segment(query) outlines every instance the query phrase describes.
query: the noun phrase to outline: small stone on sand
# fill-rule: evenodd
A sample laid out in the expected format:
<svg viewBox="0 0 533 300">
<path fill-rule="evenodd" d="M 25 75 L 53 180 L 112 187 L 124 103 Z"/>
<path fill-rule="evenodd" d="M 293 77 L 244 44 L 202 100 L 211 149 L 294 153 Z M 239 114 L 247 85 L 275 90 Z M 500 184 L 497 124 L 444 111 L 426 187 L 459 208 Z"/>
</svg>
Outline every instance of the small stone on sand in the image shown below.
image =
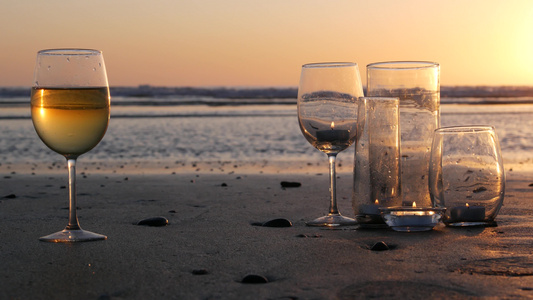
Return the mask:
<svg viewBox="0 0 533 300">
<path fill-rule="evenodd" d="M 267 278 L 261 275 L 260 275 L 251 274 L 244 277 L 241 282 L 247 284 L 262 284 L 267 283 L 269 282 Z"/>
<path fill-rule="evenodd" d="M 281 181 L 281 183 L 280 183 L 282 188 L 287 188 L 300 187 L 301 185 L 301 183 L 299 182 L 295 182 Z"/>
<path fill-rule="evenodd" d="M 194 271 L 193 269 L 191 273 L 194 275 L 205 275 L 210 273 L 205 269 L 195 269 Z"/>
<path fill-rule="evenodd" d="M 385 242 L 381 241 L 376 243 L 370 248 L 370 250 L 375 251 L 385 251 L 390 250 L 390 248 Z"/>
<path fill-rule="evenodd" d="M 168 220 L 166 218 L 162 217 L 151 217 L 153 218 L 149 218 L 141 220 L 136 224 L 138 225 L 151 226 L 158 227 L 165 226 L 168 224 Z"/>
<path fill-rule="evenodd" d="M 270 227 L 291 227 L 292 225 L 291 221 L 288 220 L 283 218 L 279 218 L 271 220 L 270 220 L 263 223 L 253 223 L 251 224 L 255 226 Z"/>
</svg>

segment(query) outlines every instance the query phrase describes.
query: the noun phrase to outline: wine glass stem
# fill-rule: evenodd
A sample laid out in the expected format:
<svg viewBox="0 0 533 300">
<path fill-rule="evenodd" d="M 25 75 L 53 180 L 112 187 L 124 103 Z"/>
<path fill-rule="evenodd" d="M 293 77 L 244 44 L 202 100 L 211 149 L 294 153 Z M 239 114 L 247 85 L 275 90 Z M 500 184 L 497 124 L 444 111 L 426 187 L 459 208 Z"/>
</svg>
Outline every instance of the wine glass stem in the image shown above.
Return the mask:
<svg viewBox="0 0 533 300">
<path fill-rule="evenodd" d="M 332 215 L 330 214 L 338 215 L 339 213 L 337 206 L 336 193 L 336 153 L 334 154 L 328 154 L 329 165 L 330 187 L 330 195 L 331 197 L 329 214 Z"/>
<path fill-rule="evenodd" d="M 66 229 L 71 230 L 77 230 L 81 229 L 78 222 L 77 214 L 76 191 L 76 158 L 67 158 L 68 169 L 69 179 L 69 222 Z"/>
</svg>

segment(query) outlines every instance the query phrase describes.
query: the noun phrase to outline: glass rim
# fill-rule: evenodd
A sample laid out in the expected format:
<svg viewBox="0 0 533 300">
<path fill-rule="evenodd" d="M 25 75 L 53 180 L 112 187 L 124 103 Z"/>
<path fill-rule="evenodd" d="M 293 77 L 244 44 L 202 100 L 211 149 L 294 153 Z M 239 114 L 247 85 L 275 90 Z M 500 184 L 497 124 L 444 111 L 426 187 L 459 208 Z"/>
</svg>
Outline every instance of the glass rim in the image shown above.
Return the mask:
<svg viewBox="0 0 533 300">
<path fill-rule="evenodd" d="M 38 55 L 55 55 L 59 56 L 66 55 L 70 56 L 75 55 L 95 55 L 102 54 L 101 50 L 92 49 L 80 48 L 58 48 L 54 49 L 44 49 L 37 52 Z"/>
<path fill-rule="evenodd" d="M 377 62 L 366 65 L 368 69 L 396 70 L 409 70 L 418 69 L 437 68 L 441 66 L 438 63 L 430 61 L 387 61 L 383 62 Z"/>
<path fill-rule="evenodd" d="M 437 128 L 434 133 L 448 134 L 457 133 L 468 133 L 489 132 L 493 132 L 495 131 L 495 127 L 491 125 L 464 125 L 462 126 L 452 126 Z"/>
<path fill-rule="evenodd" d="M 344 67 L 351 67 L 358 66 L 358 64 L 354 62 L 323 62 L 319 63 L 309 63 L 302 65 L 302 68 L 325 68 Z"/>
</svg>

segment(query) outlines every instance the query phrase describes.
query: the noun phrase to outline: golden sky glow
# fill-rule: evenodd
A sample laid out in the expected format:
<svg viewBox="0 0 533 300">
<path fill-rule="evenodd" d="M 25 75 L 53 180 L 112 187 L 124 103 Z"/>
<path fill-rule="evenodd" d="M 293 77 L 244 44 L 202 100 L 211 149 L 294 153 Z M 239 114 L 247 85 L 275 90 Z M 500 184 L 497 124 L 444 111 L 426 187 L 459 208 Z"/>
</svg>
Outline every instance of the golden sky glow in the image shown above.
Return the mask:
<svg viewBox="0 0 533 300">
<path fill-rule="evenodd" d="M 373 62 L 391 60 L 427 60 L 441 63 L 441 85 L 533 85 L 533 1 L 527 0 L 404 0 L 348 0 L 344 1 L 286 0 L 255 1 L 251 0 L 206 1 L 152 0 L 148 1 L 122 0 L 65 1 L 61 0 L 33 1 L 0 0 L 0 86 L 31 86 L 36 53 L 39 49 L 69 47 L 95 48 L 104 51 L 110 86 L 143 84 L 177 86 L 297 86 L 302 63 L 337 61 L 357 61 L 364 83 L 366 77 L 365 66 Z"/>
</svg>

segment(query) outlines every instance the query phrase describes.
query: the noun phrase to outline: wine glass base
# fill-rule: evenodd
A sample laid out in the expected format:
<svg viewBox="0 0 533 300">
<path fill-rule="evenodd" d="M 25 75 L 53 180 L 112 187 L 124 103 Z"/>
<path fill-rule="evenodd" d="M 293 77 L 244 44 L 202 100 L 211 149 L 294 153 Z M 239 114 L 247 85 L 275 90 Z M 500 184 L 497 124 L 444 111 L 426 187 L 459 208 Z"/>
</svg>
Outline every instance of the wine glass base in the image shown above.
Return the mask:
<svg viewBox="0 0 533 300">
<path fill-rule="evenodd" d="M 306 223 L 307 226 L 322 227 L 328 227 L 349 226 L 353 226 L 358 224 L 357 221 L 351 218 L 345 217 L 339 214 L 328 214 L 328 215 L 321 217 L 311 221 L 307 222 Z"/>
<path fill-rule="evenodd" d="M 64 230 L 45 236 L 44 236 L 39 239 L 40 241 L 58 243 L 64 243 L 81 242 L 90 241 L 103 240 L 107 239 L 107 236 L 80 229 L 72 230 L 64 229 Z"/>
</svg>

